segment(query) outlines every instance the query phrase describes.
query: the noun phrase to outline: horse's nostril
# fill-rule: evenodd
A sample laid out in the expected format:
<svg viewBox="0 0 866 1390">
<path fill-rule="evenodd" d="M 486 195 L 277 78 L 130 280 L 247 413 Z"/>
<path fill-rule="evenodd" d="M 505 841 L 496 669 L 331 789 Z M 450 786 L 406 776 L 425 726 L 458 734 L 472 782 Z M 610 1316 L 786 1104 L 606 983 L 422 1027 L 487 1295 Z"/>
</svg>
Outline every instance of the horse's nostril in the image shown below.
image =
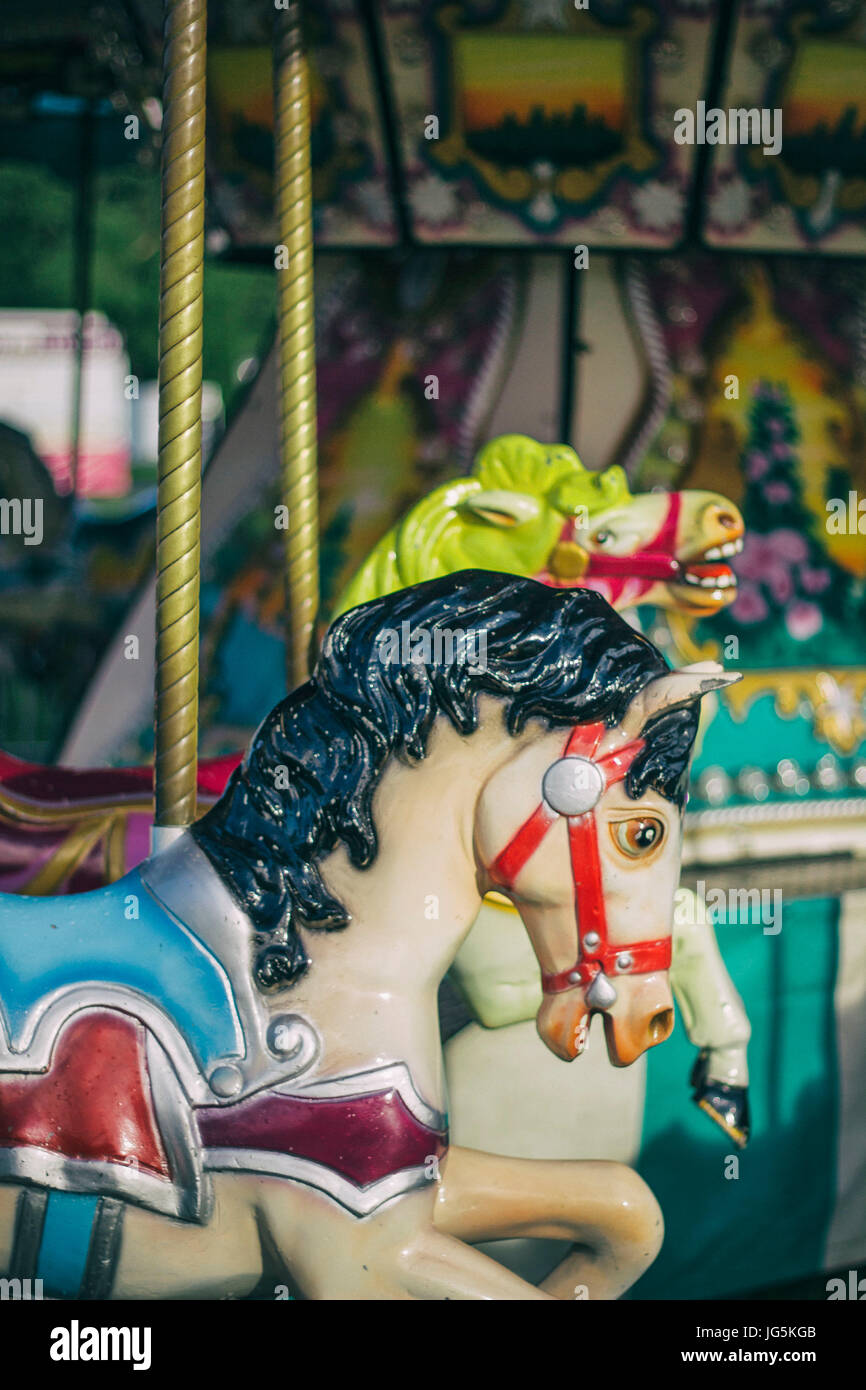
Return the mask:
<svg viewBox="0 0 866 1390">
<path fill-rule="evenodd" d="M 649 1026 L 649 1033 L 653 1043 L 658 1043 L 665 1040 L 669 1035 L 673 1025 L 673 1010 L 669 1008 L 658 1012 L 651 1020 Z"/>
<path fill-rule="evenodd" d="M 717 520 L 719 525 L 727 531 L 739 531 L 739 520 L 732 513 L 725 511 L 718 513 Z"/>
</svg>

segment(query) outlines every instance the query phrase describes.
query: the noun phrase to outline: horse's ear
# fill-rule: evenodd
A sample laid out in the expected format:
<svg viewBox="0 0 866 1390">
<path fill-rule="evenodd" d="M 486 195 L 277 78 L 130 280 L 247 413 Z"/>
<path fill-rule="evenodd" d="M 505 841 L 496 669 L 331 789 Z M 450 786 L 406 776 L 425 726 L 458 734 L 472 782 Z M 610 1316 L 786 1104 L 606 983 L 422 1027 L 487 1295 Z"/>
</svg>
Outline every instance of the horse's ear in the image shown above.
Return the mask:
<svg viewBox="0 0 866 1390">
<path fill-rule="evenodd" d="M 620 465 L 612 465 L 598 475 L 598 483 L 601 494 L 609 504 L 619 503 L 630 498 L 631 494 L 626 473 Z"/>
<path fill-rule="evenodd" d="M 677 708 L 695 702 L 709 692 L 741 680 L 741 673 L 725 671 L 718 663 L 707 661 L 680 668 L 650 682 L 633 698 L 620 722 L 620 728 L 631 738 L 637 737 L 651 718 L 665 710 Z"/>
<path fill-rule="evenodd" d="M 473 493 L 460 502 L 457 509 L 461 514 L 473 517 L 499 527 L 512 527 L 538 518 L 541 508 L 539 501 L 535 498 L 523 493 L 504 490 L 485 489 Z"/>
</svg>

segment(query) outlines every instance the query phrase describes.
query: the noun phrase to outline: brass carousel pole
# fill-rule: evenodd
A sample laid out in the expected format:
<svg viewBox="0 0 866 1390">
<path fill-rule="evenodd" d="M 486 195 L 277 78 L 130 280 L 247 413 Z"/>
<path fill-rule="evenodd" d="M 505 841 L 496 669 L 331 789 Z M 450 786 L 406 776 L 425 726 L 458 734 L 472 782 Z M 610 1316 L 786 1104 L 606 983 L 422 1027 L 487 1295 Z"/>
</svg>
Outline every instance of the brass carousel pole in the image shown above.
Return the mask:
<svg viewBox="0 0 866 1390">
<path fill-rule="evenodd" d="M 206 17 L 206 0 L 165 0 L 162 174 L 162 211 L 159 333 L 159 418 L 155 726 L 155 826 L 178 827 L 190 824 L 196 814 L 198 685 L 202 343 Z"/>
<path fill-rule="evenodd" d="M 280 434 L 282 497 L 288 509 L 286 536 L 287 604 L 291 632 L 286 652 L 289 689 L 306 679 L 319 599 L 315 352 L 314 329 L 312 201 L 310 166 L 310 112 L 308 70 L 303 48 L 300 0 L 289 0 L 285 8 L 275 10 L 275 201 L 278 242 L 275 259 L 278 279 Z"/>
</svg>

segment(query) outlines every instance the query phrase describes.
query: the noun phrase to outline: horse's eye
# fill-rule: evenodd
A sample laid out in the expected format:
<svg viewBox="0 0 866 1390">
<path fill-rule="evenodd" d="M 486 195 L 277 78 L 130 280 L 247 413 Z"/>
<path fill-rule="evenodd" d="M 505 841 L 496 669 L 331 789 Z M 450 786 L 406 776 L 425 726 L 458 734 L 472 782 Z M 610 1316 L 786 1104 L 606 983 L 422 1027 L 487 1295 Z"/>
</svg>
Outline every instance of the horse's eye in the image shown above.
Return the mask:
<svg viewBox="0 0 866 1390">
<path fill-rule="evenodd" d="M 593 542 L 599 545 L 604 545 L 614 539 L 613 533 L 605 529 L 600 529 L 592 538 Z"/>
<path fill-rule="evenodd" d="M 652 816 L 642 816 L 618 822 L 610 827 L 617 847 L 630 857 L 635 858 L 648 854 L 660 844 L 664 835 L 665 827 L 661 820 Z"/>
</svg>

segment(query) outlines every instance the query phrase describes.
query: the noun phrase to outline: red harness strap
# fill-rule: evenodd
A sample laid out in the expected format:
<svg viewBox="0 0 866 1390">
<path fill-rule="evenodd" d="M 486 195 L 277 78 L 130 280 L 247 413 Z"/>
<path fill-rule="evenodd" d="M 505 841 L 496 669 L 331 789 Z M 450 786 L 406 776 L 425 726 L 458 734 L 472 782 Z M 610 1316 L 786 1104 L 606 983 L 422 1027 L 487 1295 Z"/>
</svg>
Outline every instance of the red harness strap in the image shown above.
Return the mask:
<svg viewBox="0 0 866 1390">
<path fill-rule="evenodd" d="M 600 578 L 619 577 L 661 581 L 675 579 L 681 575 L 681 566 L 675 557 L 676 536 L 681 506 L 681 493 L 672 491 L 669 495 L 666 513 L 659 531 L 643 550 L 624 556 L 609 555 L 599 552 L 590 553 L 588 566 L 583 578 Z"/>
<path fill-rule="evenodd" d="M 593 808 L 580 814 L 567 816 L 579 949 L 577 963 L 565 971 L 542 974 L 543 992 L 556 993 L 580 986 L 587 987 L 600 974 L 640 974 L 671 967 L 671 937 L 617 947 L 609 945 L 596 821 Z M 601 774 L 598 796 L 624 777 L 645 741 L 637 739 L 597 759 L 595 754 L 606 728 L 602 723 L 575 726 L 568 740 L 562 758 L 584 759 Z M 520 871 L 539 846 L 551 826 L 561 819 L 561 814 L 544 799 L 498 856 L 489 870 L 492 878 L 502 888 L 511 889 Z"/>
</svg>

